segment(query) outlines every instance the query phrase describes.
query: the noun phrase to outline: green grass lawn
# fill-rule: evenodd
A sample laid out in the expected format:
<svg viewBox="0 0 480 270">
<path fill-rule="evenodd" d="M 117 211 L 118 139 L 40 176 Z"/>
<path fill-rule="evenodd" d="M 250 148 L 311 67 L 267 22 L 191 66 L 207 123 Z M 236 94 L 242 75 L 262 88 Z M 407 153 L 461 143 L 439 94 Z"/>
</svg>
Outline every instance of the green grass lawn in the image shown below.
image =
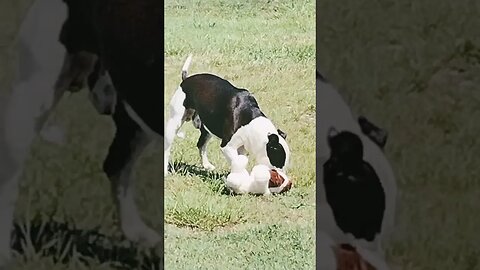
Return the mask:
<svg viewBox="0 0 480 270">
<path fill-rule="evenodd" d="M 257 196 L 233 196 L 223 193 L 223 179 L 229 168 L 220 150 L 220 141 L 215 139 L 210 142 L 208 151 L 210 160 L 217 168 L 215 173 L 203 173 L 196 144 L 199 134 L 189 122 L 182 128 L 186 133 L 186 139 L 176 139 L 172 153 L 172 159 L 178 170 L 165 179 L 165 269 L 314 269 L 315 261 L 315 159 L 315 94 L 314 90 L 315 42 L 315 3 L 311 1 L 210 1 L 165 1 L 165 96 L 167 105 L 181 79 L 180 74 L 181 68 L 188 54 L 194 54 L 189 74 L 204 72 L 214 73 L 231 81 L 234 85 L 248 89 L 255 95 L 262 109 L 278 127 L 288 133 L 288 140 L 292 153 L 292 165 L 290 173 L 295 182 L 295 188 L 284 195 L 267 197 Z"/>
<path fill-rule="evenodd" d="M 480 237 L 478 233 L 480 218 L 478 214 L 480 193 L 479 140 L 480 64 L 479 7 L 478 2 L 462 0 L 453 2 L 443 1 L 378 1 L 354 0 L 340 1 L 327 0 L 318 2 L 317 61 L 327 77 L 337 86 L 356 112 L 366 115 L 377 124 L 386 128 L 391 133 L 385 150 L 392 163 L 400 189 L 397 231 L 392 244 L 388 249 L 388 258 L 393 263 L 409 270 L 480 269 Z"/>
</svg>

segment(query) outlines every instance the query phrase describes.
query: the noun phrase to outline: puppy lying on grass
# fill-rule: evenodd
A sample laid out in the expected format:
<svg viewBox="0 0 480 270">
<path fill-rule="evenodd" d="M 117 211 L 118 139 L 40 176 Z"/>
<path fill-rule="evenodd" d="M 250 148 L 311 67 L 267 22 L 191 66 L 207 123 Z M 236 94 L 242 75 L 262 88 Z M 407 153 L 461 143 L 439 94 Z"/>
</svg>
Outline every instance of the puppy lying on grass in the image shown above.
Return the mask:
<svg viewBox="0 0 480 270">
<path fill-rule="evenodd" d="M 260 164 L 253 167 L 251 173 L 248 173 L 247 169 L 248 159 L 245 155 L 239 155 L 238 158 L 232 161 L 231 170 L 230 174 L 226 177 L 226 186 L 236 194 L 252 194 L 269 195 L 273 193 L 282 193 L 291 189 L 292 183 L 290 179 L 283 173 L 269 168 L 268 166 Z"/>
</svg>

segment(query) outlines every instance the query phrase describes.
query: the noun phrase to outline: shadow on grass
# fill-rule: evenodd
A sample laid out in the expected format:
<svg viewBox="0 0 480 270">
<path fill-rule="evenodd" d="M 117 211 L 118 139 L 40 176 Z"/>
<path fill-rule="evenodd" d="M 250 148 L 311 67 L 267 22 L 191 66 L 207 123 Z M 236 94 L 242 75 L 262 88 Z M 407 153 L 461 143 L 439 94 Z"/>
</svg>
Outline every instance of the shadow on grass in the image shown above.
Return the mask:
<svg viewBox="0 0 480 270">
<path fill-rule="evenodd" d="M 78 259 L 87 266 L 93 259 L 101 263 L 106 263 L 117 269 L 139 269 L 143 270 L 152 269 L 161 269 L 163 266 L 163 253 L 159 255 L 154 248 L 142 250 L 136 244 L 123 238 L 117 237 L 113 237 L 102 234 L 96 229 L 87 230 L 77 229 L 71 224 L 58 222 L 39 218 L 35 218 L 23 224 L 16 223 L 13 238 L 12 249 L 21 254 L 31 254 L 32 251 L 36 254 L 46 257 L 53 258 L 55 263 L 67 264 L 73 259 Z"/>
<path fill-rule="evenodd" d="M 219 171 L 210 171 L 203 168 L 199 166 L 195 165 L 188 164 L 182 161 L 175 161 L 169 164 L 169 172 L 182 175 L 194 175 L 200 177 L 202 181 L 203 181 L 209 184 L 213 192 L 219 193 L 223 195 L 236 196 L 242 196 L 242 194 L 237 194 L 230 190 L 225 184 L 225 180 L 229 173 L 226 171 L 217 172 Z M 251 196 L 259 197 L 264 196 L 261 194 L 248 194 Z M 284 195 L 285 193 L 280 194 L 273 194 L 276 195 Z"/>
<path fill-rule="evenodd" d="M 225 180 L 228 175 L 228 171 L 210 171 L 196 165 L 188 164 L 182 161 L 175 161 L 169 164 L 169 172 L 185 176 L 189 175 L 193 175 L 197 176 L 204 182 L 208 183 L 213 192 L 219 193 L 223 195 L 235 195 L 231 190 L 227 188 L 225 184 Z"/>
</svg>

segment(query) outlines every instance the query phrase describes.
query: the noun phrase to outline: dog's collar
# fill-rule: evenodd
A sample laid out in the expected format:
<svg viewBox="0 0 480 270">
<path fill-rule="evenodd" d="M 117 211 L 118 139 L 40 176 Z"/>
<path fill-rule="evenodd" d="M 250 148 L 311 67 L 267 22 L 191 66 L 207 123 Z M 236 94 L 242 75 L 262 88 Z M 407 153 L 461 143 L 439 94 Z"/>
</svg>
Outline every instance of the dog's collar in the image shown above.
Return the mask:
<svg viewBox="0 0 480 270">
<path fill-rule="evenodd" d="M 274 193 L 278 193 L 282 192 L 285 187 L 290 183 L 290 179 L 281 171 L 277 170 L 277 173 L 281 175 L 284 179 L 285 180 L 279 187 L 275 187 L 269 188 L 270 192 Z"/>
</svg>

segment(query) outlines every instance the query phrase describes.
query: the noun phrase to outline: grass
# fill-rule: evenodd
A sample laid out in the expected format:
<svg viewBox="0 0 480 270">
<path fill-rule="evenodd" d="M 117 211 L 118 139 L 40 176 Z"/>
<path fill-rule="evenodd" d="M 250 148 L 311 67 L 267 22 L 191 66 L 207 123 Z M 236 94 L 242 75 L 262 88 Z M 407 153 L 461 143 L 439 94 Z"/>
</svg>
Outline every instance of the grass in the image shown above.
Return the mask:
<svg viewBox="0 0 480 270">
<path fill-rule="evenodd" d="M 387 250 L 388 260 L 404 269 L 414 270 L 445 269 L 480 269 L 480 264 L 478 200 L 480 193 L 480 174 L 478 153 L 480 146 L 478 139 L 480 110 L 478 110 L 480 77 L 480 39 L 476 30 L 480 25 L 480 20 L 477 15 L 480 7 L 477 2 L 463 0 L 454 2 L 425 0 L 412 3 L 393 1 L 327 1 L 318 1 L 317 54 L 318 64 L 328 78 L 337 86 L 356 112 L 368 116 L 377 124 L 386 128 L 391 133 L 385 150 L 392 162 L 401 192 L 399 200 L 398 224 L 393 243 Z"/>
<path fill-rule="evenodd" d="M 221 153 L 218 140 L 211 140 L 208 151 L 210 160 L 217 168 L 213 174 L 200 169 L 200 162 L 196 142 L 200 133 L 188 122 L 182 128 L 186 133 L 186 139 L 176 139 L 172 154 L 175 172 L 165 179 L 165 269 L 314 269 L 315 261 L 314 243 L 315 217 L 315 147 L 315 104 L 314 81 L 315 49 L 315 2 L 303 1 L 165 1 L 165 88 L 166 106 L 180 81 L 180 71 L 187 54 L 192 53 L 194 58 L 189 73 L 209 72 L 217 74 L 231 81 L 234 85 L 249 89 L 256 97 L 263 111 L 274 121 L 277 126 L 288 134 L 288 141 L 292 151 L 292 168 L 290 173 L 296 183 L 294 189 L 284 195 L 268 197 L 247 195 L 234 197 L 225 190 L 223 182 L 229 168 Z"/>
</svg>

